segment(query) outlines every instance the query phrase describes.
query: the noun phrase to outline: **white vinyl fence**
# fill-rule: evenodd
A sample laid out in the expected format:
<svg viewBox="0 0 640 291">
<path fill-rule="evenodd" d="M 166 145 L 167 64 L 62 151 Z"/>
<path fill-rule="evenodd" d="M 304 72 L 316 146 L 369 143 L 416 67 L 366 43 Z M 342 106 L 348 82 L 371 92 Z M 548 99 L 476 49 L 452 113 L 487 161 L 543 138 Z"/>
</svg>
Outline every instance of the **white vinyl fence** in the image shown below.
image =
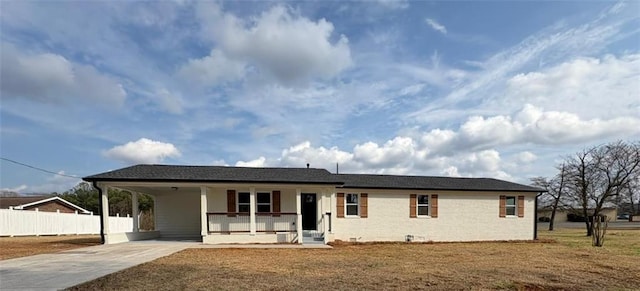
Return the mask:
<svg viewBox="0 0 640 291">
<path fill-rule="evenodd" d="M 18 236 L 41 235 L 93 234 L 100 234 L 100 216 L 81 214 L 21 210 L 0 209 L 0 236 Z M 111 233 L 131 232 L 133 228 L 133 218 L 129 217 L 109 217 L 109 229 Z"/>
</svg>

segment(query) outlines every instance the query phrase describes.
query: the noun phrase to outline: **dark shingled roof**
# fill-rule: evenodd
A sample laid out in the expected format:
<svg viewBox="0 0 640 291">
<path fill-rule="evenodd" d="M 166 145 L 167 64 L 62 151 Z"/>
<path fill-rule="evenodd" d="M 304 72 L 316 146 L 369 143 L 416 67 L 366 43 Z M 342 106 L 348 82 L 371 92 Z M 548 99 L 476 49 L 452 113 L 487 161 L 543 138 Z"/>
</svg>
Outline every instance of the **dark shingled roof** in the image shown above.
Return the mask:
<svg viewBox="0 0 640 291">
<path fill-rule="evenodd" d="M 422 176 L 407 176 L 385 175 L 355 174 L 337 174 L 339 180 L 344 182 L 343 188 L 362 188 L 385 189 L 401 189 L 424 190 L 464 190 L 487 191 L 508 191 L 531 192 L 542 192 L 546 190 L 533 187 L 491 178 L 462 178 L 444 177 Z"/>
<path fill-rule="evenodd" d="M 20 197 L 0 197 L 0 209 L 8 209 L 9 207 L 13 207 L 31 203 L 49 198 L 51 197 L 49 196 L 24 196 Z"/>
<path fill-rule="evenodd" d="M 323 184 L 341 185 L 343 183 L 338 181 L 334 175 L 324 169 L 306 168 L 260 168 L 238 167 L 210 166 L 191 166 L 169 165 L 137 165 L 112 171 L 85 177 L 82 179 L 89 182 L 96 181 L 148 181 L 167 182 L 171 181 L 182 182 L 227 182 L 234 183 L 241 182 L 264 183 L 290 183 Z"/>
<path fill-rule="evenodd" d="M 254 183 L 281 183 L 322 184 L 342 186 L 344 188 L 399 189 L 428 190 L 455 190 L 498 191 L 543 192 L 543 189 L 490 178 L 463 178 L 416 176 L 375 175 L 363 174 L 332 174 L 325 169 L 305 168 L 256 168 L 213 166 L 146 165 L 145 165 L 137 165 L 82 178 L 86 181 L 133 181 L 156 182 L 214 182 L 241 183 L 245 182 Z"/>
</svg>

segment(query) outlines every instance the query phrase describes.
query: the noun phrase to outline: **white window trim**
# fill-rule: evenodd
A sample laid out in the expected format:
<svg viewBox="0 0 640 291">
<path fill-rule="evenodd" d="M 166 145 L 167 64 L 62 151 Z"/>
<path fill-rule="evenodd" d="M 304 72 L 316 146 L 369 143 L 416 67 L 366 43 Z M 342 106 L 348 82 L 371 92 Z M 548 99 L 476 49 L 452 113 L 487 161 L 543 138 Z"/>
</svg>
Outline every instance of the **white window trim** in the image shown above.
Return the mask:
<svg viewBox="0 0 640 291">
<path fill-rule="evenodd" d="M 418 218 L 430 218 L 431 216 L 431 195 L 425 194 L 418 194 L 416 197 L 416 214 Z M 420 196 L 427 196 L 427 200 L 428 202 L 426 205 L 428 209 L 428 214 L 426 215 L 421 215 L 419 214 L 419 210 L 420 206 L 425 206 L 425 204 L 420 204 Z"/>
<path fill-rule="evenodd" d="M 360 206 L 361 198 L 359 193 L 345 193 L 344 200 L 344 204 L 345 218 L 359 218 L 360 216 Z M 357 213 L 356 215 L 352 215 L 348 214 L 348 206 L 350 205 L 356 205 L 357 209 Z M 356 195 L 357 199 L 357 203 L 348 203 L 347 196 L 349 195 Z"/>
<path fill-rule="evenodd" d="M 261 205 L 269 205 L 269 209 L 268 213 L 271 213 L 273 210 L 273 200 L 272 191 L 258 191 L 260 192 L 256 192 L 256 213 L 266 213 L 264 212 L 259 212 L 258 210 L 258 206 Z M 265 194 L 269 194 L 269 203 L 259 203 L 258 200 L 258 196 L 260 193 Z"/>
<path fill-rule="evenodd" d="M 267 205 L 267 203 L 259 203 L 258 200 L 258 193 L 262 193 L 269 194 L 269 200 L 270 202 L 268 203 L 269 207 L 269 212 L 270 214 L 273 210 L 273 196 L 272 191 L 257 191 L 255 192 L 256 198 L 256 205 L 255 209 L 256 213 L 266 213 L 264 212 L 258 212 L 258 206 L 261 205 Z M 250 192 L 246 191 L 237 191 L 236 196 L 236 213 L 240 213 L 239 209 L 241 204 L 242 205 L 248 205 L 250 208 L 250 202 L 248 203 L 241 203 L 239 198 L 241 193 L 243 194 L 245 193 L 251 195 Z M 247 212 L 245 213 L 251 213 L 249 212 L 251 211 Z"/>
<path fill-rule="evenodd" d="M 518 217 L 518 197 L 516 196 L 506 196 L 505 199 L 505 216 L 508 217 Z M 514 204 L 512 205 L 507 204 L 508 201 L 510 197 L 513 197 L 514 199 Z M 514 214 L 508 214 L 507 208 L 508 209 L 512 206 L 514 210 Z"/>
</svg>

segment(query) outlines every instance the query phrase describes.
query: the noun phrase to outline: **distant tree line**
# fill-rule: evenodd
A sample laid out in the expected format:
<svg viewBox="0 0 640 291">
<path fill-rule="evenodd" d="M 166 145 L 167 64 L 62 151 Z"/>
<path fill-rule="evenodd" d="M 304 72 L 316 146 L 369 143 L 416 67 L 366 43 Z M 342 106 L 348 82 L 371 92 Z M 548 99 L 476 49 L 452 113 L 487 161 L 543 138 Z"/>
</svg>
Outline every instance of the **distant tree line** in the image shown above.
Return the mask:
<svg viewBox="0 0 640 291">
<path fill-rule="evenodd" d="M 570 209 L 584 217 L 588 237 L 592 235 L 593 229 L 589 217 L 598 216 L 602 214 L 603 209 L 609 205 L 631 205 L 628 209 L 631 215 L 640 213 L 639 207 L 640 203 L 640 142 L 629 142 L 619 141 L 592 147 L 565 157 L 556 167 L 558 171 L 554 177 L 537 177 L 532 179 L 532 184 L 549 191 L 538 198 L 541 204 L 551 208 L 551 214 L 549 230 L 553 230 L 555 214 L 558 209 Z"/>
<path fill-rule="evenodd" d="M 101 213 L 98 191 L 90 184 L 86 182 L 81 182 L 71 189 L 61 194 L 55 193 L 52 194 L 62 198 L 87 210 L 91 211 L 95 214 Z M 108 188 L 109 211 L 110 215 L 118 214 L 121 216 L 132 215 L 132 209 L 131 194 L 130 192 L 112 188 Z M 152 210 L 153 206 L 153 200 L 151 196 L 144 194 L 138 194 L 138 207 L 140 212 L 148 212 Z"/>
</svg>

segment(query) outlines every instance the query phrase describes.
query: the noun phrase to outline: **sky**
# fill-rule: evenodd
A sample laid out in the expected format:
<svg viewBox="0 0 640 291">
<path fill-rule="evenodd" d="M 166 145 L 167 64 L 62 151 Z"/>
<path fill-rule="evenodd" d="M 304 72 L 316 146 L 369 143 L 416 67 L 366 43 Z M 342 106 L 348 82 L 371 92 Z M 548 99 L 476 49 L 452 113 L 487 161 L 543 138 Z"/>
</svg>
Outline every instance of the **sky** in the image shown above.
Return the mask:
<svg viewBox="0 0 640 291">
<path fill-rule="evenodd" d="M 61 174 L 55 175 L 1 159 L 0 189 L 23 193 L 62 192 L 74 186 L 82 177 L 137 164 L 219 165 L 261 167 L 312 167 L 347 173 L 366 173 L 497 178 L 527 184 L 531 177 L 555 175 L 555 166 L 566 156 L 589 147 L 617 140 L 634 141 L 640 139 L 640 1 L 476 1 L 384 1 L 209 2 L 199 1 L 0 1 L 0 151 L 2 158 Z"/>
</svg>

